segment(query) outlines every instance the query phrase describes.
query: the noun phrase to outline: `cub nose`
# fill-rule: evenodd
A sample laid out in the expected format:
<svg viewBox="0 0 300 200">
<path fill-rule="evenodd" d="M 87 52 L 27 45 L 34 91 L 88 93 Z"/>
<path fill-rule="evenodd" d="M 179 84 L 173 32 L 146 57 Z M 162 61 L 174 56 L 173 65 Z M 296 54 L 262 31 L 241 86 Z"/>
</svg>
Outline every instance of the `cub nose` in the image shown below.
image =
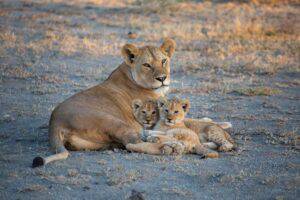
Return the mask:
<svg viewBox="0 0 300 200">
<path fill-rule="evenodd" d="M 159 82 L 163 82 L 166 78 L 166 75 L 161 76 L 157 77 L 156 76 L 156 80 L 161 81 Z"/>
</svg>

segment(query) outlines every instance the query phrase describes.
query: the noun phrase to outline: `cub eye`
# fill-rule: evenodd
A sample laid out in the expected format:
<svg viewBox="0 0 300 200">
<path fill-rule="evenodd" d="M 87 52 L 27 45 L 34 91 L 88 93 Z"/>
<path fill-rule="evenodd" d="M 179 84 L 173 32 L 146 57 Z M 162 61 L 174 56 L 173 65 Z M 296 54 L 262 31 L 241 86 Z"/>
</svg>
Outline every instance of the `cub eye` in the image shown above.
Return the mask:
<svg viewBox="0 0 300 200">
<path fill-rule="evenodd" d="M 165 112 L 168 113 L 168 109 L 165 109 Z"/>
<path fill-rule="evenodd" d="M 151 68 L 151 65 L 147 63 L 145 63 L 142 65 L 148 68 Z"/>
<path fill-rule="evenodd" d="M 142 113 L 145 114 L 146 114 L 146 111 L 143 110 Z"/>
<path fill-rule="evenodd" d="M 162 62 L 163 66 L 167 61 L 167 59 L 163 59 Z"/>
<path fill-rule="evenodd" d="M 173 113 L 178 114 L 179 111 L 177 110 Z"/>
<path fill-rule="evenodd" d="M 156 111 L 153 111 L 152 113 L 153 115 L 156 114 Z"/>
</svg>

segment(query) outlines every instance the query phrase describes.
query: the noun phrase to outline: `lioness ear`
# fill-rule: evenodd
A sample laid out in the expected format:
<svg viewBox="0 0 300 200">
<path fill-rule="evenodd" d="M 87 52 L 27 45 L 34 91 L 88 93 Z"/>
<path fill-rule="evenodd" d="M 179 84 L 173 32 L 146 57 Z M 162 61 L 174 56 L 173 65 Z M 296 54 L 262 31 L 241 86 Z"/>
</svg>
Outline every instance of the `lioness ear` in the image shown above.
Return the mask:
<svg viewBox="0 0 300 200">
<path fill-rule="evenodd" d="M 182 102 L 182 107 L 185 113 L 187 113 L 188 112 L 190 108 L 190 104 L 189 100 L 185 99 L 183 99 Z"/>
<path fill-rule="evenodd" d="M 165 98 L 161 97 L 157 100 L 157 104 L 159 108 L 161 108 L 166 104 L 167 100 Z"/>
<path fill-rule="evenodd" d="M 122 49 L 122 56 L 124 57 L 126 64 L 130 65 L 132 64 L 139 53 L 139 50 L 135 45 L 131 44 L 125 44 Z"/>
<path fill-rule="evenodd" d="M 175 50 L 176 45 L 175 41 L 169 38 L 166 38 L 160 48 L 163 52 L 165 52 L 168 56 L 168 57 L 172 58 L 171 57 L 173 54 Z"/>
<path fill-rule="evenodd" d="M 133 99 L 132 105 L 132 109 L 135 111 L 141 107 L 142 105 L 142 101 L 139 99 L 135 99 L 134 101 Z"/>
</svg>

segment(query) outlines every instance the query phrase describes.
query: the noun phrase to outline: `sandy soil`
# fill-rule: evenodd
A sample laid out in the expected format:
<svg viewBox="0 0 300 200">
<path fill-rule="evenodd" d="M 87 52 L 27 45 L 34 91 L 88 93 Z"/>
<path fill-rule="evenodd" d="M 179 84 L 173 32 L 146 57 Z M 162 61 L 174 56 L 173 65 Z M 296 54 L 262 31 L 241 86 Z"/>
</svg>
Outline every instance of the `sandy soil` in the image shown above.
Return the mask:
<svg viewBox="0 0 300 200">
<path fill-rule="evenodd" d="M 259 1 L 248 3 L 220 1 L 194 3 L 189 1 L 178 3 L 174 1 L 138 1 L 125 3 L 118 1 L 83 1 L 77 0 L 67 3 L 60 1 L 7 1 L 0 1 L 0 184 L 0 199 L 263 199 L 296 199 L 300 198 L 299 153 L 300 101 L 300 61 L 299 22 L 300 5 L 293 1 L 282 1 L 264 4 Z M 122 61 L 119 50 L 126 41 L 140 45 L 149 44 L 159 45 L 161 38 L 166 36 L 173 37 L 179 45 L 172 61 L 172 86 L 170 96 L 176 95 L 189 98 L 192 106 L 189 116 L 196 118 L 206 116 L 218 121 L 232 121 L 233 129 L 229 131 L 240 146 L 236 152 L 222 153 L 220 159 L 201 159 L 196 155 L 185 155 L 180 157 L 143 155 L 118 149 L 96 152 L 73 152 L 67 160 L 51 164 L 45 167 L 31 169 L 31 161 L 37 155 L 49 155 L 48 132 L 48 121 L 52 110 L 60 102 L 77 92 L 97 84 L 104 80 Z M 136 34 L 128 37 L 128 31 Z"/>
</svg>

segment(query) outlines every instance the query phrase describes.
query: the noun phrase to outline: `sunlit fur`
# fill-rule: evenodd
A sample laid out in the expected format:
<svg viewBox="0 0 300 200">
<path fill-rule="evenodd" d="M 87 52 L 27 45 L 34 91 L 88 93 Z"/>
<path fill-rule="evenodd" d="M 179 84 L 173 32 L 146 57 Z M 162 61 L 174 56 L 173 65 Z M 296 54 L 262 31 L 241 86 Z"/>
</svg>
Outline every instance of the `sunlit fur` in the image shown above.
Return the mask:
<svg viewBox="0 0 300 200">
<path fill-rule="evenodd" d="M 52 113 L 49 125 L 49 136 L 51 148 L 55 154 L 49 157 L 44 158 L 38 157 L 34 159 L 33 166 L 37 166 L 57 160 L 66 159 L 69 155 L 68 150 L 97 150 L 111 148 L 115 143 L 125 146 L 129 143 L 136 143 L 140 141 L 140 134 L 142 127 L 133 117 L 131 104 L 134 99 L 158 99 L 163 93 L 156 91 L 162 88 L 167 88 L 170 83 L 170 59 L 175 49 L 175 42 L 167 37 L 159 47 L 151 46 L 137 47 L 132 44 L 125 44 L 121 50 L 124 62 L 112 72 L 110 76 L 102 83 L 98 85 L 78 93 L 69 98 L 57 106 Z M 156 79 L 165 75 L 165 80 L 161 81 Z"/>
</svg>

